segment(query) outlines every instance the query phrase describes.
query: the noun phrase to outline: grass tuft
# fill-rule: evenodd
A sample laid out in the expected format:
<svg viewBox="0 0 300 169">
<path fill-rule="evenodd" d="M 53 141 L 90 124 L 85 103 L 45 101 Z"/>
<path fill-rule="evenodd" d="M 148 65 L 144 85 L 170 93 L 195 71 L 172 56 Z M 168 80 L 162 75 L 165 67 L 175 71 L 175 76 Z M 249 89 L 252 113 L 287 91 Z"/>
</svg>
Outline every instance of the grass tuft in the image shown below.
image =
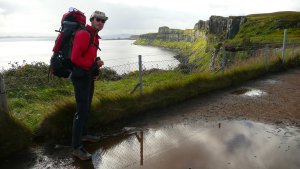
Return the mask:
<svg viewBox="0 0 300 169">
<path fill-rule="evenodd" d="M 25 149 L 30 145 L 31 141 L 32 134 L 30 130 L 25 127 L 25 126 L 15 119 L 8 115 L 0 115 L 0 127 L 2 130 L 2 132 L 0 132 L 0 159 L 4 157 L 8 156 L 16 152 L 18 152 Z"/>
</svg>

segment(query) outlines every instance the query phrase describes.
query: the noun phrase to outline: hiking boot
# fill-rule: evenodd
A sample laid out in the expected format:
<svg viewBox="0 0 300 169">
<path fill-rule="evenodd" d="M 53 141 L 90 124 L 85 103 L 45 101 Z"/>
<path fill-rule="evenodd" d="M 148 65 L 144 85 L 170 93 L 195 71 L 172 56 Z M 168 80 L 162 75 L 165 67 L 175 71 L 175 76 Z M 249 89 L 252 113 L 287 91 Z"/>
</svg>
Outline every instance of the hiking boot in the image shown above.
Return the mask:
<svg viewBox="0 0 300 169">
<path fill-rule="evenodd" d="M 100 141 L 100 136 L 86 135 L 84 136 L 82 136 L 82 141 L 86 142 L 90 142 L 95 143 Z"/>
<path fill-rule="evenodd" d="M 83 147 L 84 146 L 80 146 L 79 148 L 73 150 L 72 153 L 73 156 L 79 158 L 81 160 L 90 160 L 92 156 L 91 154 L 86 151 Z"/>
</svg>

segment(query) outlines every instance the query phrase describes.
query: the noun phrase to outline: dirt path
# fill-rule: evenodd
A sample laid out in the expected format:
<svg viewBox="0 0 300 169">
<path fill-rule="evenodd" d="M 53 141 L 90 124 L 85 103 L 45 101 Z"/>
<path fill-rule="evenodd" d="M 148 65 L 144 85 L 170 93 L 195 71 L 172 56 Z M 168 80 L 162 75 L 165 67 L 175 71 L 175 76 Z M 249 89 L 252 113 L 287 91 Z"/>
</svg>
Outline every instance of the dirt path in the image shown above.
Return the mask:
<svg viewBox="0 0 300 169">
<path fill-rule="evenodd" d="M 245 119 L 262 122 L 299 126 L 300 126 L 300 69 L 298 68 L 278 74 L 266 76 L 259 79 L 244 84 L 238 87 L 234 87 L 220 91 L 217 91 L 210 94 L 206 94 L 167 109 L 154 114 L 165 114 L 163 119 L 159 123 L 163 124 L 170 123 L 170 121 L 178 122 L 182 120 L 202 119 L 212 121 L 210 120 L 239 119 Z M 171 119 L 168 114 L 173 114 Z"/>
</svg>

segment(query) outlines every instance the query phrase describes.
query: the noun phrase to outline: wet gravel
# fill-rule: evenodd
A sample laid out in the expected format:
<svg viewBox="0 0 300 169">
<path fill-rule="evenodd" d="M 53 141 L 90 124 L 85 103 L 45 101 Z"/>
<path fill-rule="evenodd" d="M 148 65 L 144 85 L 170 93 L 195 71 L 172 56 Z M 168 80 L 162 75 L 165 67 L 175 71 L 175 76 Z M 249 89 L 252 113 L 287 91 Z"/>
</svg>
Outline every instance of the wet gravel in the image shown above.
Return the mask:
<svg viewBox="0 0 300 169">
<path fill-rule="evenodd" d="M 177 122 L 184 120 L 188 122 L 198 119 L 209 121 L 226 120 L 234 119 L 259 121 L 260 122 L 280 125 L 291 125 L 300 127 L 300 68 L 290 70 L 277 74 L 269 75 L 253 81 L 248 82 L 242 85 L 214 92 L 209 94 L 205 94 L 175 106 L 170 107 L 165 110 L 161 110 L 156 113 L 153 110 L 154 116 L 159 116 L 159 114 L 164 114 L 165 118 L 160 118 L 158 125 Z"/>
</svg>

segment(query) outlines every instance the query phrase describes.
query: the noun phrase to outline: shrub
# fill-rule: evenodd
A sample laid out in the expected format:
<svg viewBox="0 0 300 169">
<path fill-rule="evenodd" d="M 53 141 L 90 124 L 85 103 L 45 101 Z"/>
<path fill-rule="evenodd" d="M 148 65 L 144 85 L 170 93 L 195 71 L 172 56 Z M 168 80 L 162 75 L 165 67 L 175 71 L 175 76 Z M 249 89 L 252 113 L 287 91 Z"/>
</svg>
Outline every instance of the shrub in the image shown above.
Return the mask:
<svg viewBox="0 0 300 169">
<path fill-rule="evenodd" d="M 99 79 L 104 80 L 110 80 L 114 81 L 122 79 L 121 78 L 121 76 L 117 74 L 118 73 L 114 70 L 110 68 L 106 68 L 108 67 L 101 69 L 100 74 L 100 75 Z"/>
</svg>

